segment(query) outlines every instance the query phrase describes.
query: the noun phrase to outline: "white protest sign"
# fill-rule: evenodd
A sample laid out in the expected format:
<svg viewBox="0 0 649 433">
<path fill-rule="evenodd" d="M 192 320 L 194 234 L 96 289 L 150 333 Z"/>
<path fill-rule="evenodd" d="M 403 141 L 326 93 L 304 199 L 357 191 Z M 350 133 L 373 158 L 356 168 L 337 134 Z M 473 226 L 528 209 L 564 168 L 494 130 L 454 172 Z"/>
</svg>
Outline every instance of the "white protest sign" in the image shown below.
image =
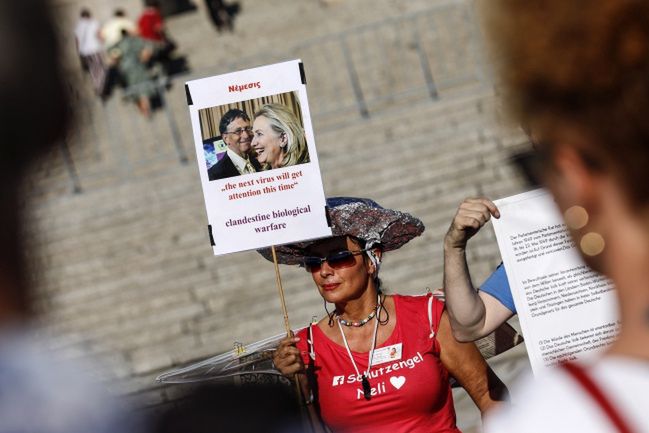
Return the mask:
<svg viewBox="0 0 649 433">
<path fill-rule="evenodd" d="M 492 219 L 495 231 L 525 340 L 533 372 L 537 374 L 542 370 L 561 361 L 588 358 L 600 351 L 611 343 L 618 331 L 617 300 L 612 283 L 586 266 L 572 241 L 559 211 L 550 194 L 544 190 L 536 190 L 495 201 L 501 215 L 500 219 Z"/>
<path fill-rule="evenodd" d="M 187 82 L 186 88 L 201 182 L 203 190 L 214 254 L 217 255 L 330 236 L 331 232 L 326 219 L 325 200 L 307 98 L 303 69 L 300 60 L 286 62 Z"/>
</svg>

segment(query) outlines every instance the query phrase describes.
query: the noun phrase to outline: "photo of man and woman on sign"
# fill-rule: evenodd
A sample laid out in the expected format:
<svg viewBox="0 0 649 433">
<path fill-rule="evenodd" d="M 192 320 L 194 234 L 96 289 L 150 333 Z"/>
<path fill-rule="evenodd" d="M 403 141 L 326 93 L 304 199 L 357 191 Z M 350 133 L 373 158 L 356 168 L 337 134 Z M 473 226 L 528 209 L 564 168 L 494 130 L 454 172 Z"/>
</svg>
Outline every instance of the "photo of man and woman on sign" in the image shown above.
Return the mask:
<svg viewBox="0 0 649 433">
<path fill-rule="evenodd" d="M 210 181 L 281 168 L 310 162 L 299 99 L 296 92 L 288 92 L 199 110 L 200 123 L 208 177 Z"/>
</svg>

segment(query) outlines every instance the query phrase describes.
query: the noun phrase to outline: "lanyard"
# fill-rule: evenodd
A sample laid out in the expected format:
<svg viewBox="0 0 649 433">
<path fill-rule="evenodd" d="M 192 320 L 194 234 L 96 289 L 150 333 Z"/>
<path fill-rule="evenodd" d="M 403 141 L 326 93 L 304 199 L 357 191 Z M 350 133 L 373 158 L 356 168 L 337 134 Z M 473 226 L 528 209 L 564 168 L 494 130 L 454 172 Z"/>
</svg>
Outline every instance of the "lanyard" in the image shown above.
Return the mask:
<svg viewBox="0 0 649 433">
<path fill-rule="evenodd" d="M 379 318 L 381 309 L 380 294 L 377 301 L 377 311 L 371 347 L 368 359 L 368 366 L 366 372 L 363 373 L 362 378 L 362 384 L 364 396 L 366 400 L 371 400 L 371 388 L 368 377 L 372 364 L 378 330 Z M 341 324 L 339 319 L 337 320 L 338 326 L 346 349 L 352 364 L 358 376 L 361 376 L 360 372 L 355 362 L 347 341 Z"/>
</svg>

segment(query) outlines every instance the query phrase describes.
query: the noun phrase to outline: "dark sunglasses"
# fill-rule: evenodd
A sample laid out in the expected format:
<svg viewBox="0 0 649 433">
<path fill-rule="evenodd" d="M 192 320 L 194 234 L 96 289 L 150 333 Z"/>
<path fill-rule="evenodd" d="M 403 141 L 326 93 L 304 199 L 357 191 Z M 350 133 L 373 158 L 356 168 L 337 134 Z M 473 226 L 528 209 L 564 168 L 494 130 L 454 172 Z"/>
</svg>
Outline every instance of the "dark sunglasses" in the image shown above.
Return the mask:
<svg viewBox="0 0 649 433">
<path fill-rule="evenodd" d="M 534 149 L 528 150 L 513 154 L 510 158 L 510 162 L 514 165 L 523 176 L 529 187 L 537 188 L 543 186 L 543 173 L 544 169 L 547 165 L 548 155 L 542 150 L 548 147 L 534 144 Z"/>
<path fill-rule="evenodd" d="M 314 256 L 305 256 L 303 259 L 303 265 L 308 272 L 318 272 L 325 261 L 333 269 L 341 269 L 347 267 L 353 266 L 355 262 L 354 256 L 362 254 L 370 249 L 361 249 L 363 250 L 353 251 L 346 250 L 340 251 L 330 254 L 323 258 Z"/>
</svg>

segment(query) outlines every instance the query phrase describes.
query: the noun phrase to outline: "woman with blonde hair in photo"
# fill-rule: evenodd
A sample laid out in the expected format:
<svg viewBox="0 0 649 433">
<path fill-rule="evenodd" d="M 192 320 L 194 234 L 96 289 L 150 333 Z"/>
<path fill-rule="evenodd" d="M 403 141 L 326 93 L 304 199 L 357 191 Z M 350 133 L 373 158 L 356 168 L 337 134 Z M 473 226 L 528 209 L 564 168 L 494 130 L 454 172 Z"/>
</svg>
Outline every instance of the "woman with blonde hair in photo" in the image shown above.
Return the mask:
<svg viewBox="0 0 649 433">
<path fill-rule="evenodd" d="M 278 104 L 266 104 L 254 114 L 252 147 L 257 154 L 257 159 L 266 170 L 306 163 L 310 162 L 304 130 L 297 118 L 286 106 Z"/>
</svg>

